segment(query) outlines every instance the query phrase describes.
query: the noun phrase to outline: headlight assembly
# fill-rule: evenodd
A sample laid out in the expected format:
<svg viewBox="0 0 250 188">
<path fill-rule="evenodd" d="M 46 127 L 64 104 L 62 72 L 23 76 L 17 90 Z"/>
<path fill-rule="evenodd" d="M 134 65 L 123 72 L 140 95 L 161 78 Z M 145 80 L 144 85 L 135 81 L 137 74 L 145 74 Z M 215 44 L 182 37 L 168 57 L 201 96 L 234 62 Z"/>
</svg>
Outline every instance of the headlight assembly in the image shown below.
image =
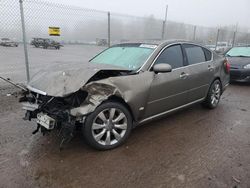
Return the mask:
<svg viewBox="0 0 250 188">
<path fill-rule="evenodd" d="M 243 67 L 245 69 L 250 69 L 250 64 L 248 64 Z"/>
</svg>

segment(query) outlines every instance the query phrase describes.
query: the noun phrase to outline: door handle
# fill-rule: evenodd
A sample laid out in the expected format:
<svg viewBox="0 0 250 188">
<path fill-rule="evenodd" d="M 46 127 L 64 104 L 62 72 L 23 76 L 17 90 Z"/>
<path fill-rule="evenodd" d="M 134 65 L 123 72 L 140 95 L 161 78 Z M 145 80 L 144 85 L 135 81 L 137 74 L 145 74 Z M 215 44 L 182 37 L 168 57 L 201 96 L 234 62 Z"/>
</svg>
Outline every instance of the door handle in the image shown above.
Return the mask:
<svg viewBox="0 0 250 188">
<path fill-rule="evenodd" d="M 214 70 L 214 66 L 210 65 L 208 65 L 208 69 L 209 71 L 213 71 Z"/>
<path fill-rule="evenodd" d="M 190 75 L 184 72 L 180 74 L 180 78 L 183 79 L 185 79 Z"/>
</svg>

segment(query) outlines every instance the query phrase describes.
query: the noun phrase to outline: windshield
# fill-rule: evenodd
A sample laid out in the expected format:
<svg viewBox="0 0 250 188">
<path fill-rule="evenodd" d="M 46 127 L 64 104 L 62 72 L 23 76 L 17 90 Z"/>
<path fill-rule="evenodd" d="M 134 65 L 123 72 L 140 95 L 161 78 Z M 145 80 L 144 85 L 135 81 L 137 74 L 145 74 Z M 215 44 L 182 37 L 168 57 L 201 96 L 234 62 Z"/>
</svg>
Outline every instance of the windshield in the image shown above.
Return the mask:
<svg viewBox="0 0 250 188">
<path fill-rule="evenodd" d="M 231 49 L 226 53 L 226 56 L 235 57 L 250 57 L 250 47 L 235 47 Z"/>
<path fill-rule="evenodd" d="M 129 70 L 136 70 L 140 68 L 152 53 L 155 47 L 157 46 L 151 45 L 139 45 L 135 46 L 118 46 L 112 47 L 106 50 L 92 59 L 90 62 L 93 63 L 107 64 L 112 65 L 119 66 L 125 68 Z"/>
</svg>

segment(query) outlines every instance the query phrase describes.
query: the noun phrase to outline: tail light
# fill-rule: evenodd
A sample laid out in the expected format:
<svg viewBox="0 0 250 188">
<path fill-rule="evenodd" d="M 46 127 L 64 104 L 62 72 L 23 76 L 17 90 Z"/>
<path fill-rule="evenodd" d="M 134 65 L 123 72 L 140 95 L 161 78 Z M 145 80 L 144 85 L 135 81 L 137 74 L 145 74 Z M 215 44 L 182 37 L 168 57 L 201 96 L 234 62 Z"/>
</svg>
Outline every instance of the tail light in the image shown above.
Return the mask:
<svg viewBox="0 0 250 188">
<path fill-rule="evenodd" d="M 224 61 L 223 61 L 226 74 L 227 73 L 231 72 L 230 71 L 230 64 L 227 58 L 226 57 Z"/>
</svg>

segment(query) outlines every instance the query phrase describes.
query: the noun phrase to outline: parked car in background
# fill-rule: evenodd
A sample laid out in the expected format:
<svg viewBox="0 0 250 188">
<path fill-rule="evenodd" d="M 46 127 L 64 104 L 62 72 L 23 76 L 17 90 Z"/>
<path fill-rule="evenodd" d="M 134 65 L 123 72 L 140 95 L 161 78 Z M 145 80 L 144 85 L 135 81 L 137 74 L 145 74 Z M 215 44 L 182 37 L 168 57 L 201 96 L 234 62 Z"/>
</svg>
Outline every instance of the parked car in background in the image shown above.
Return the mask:
<svg viewBox="0 0 250 188">
<path fill-rule="evenodd" d="M 218 42 L 216 48 L 215 46 L 215 51 L 218 53 L 223 53 L 229 49 L 230 47 L 231 49 L 231 44 L 230 44 L 227 42 Z"/>
<path fill-rule="evenodd" d="M 96 39 L 96 42 L 97 46 L 107 46 L 108 44 L 108 43 L 107 39 Z"/>
<path fill-rule="evenodd" d="M 233 81 L 250 81 L 250 46 L 244 46 L 246 47 L 241 46 L 239 47 L 234 47 L 228 50 L 225 54 L 225 55 L 228 59 L 230 63 L 231 68 L 230 69 L 230 80 Z"/>
<path fill-rule="evenodd" d="M 96 149 L 105 150 L 114 148 L 122 144 L 128 137 L 132 129 L 136 126 L 197 103 L 201 103 L 206 107 L 212 109 L 216 108 L 219 103 L 221 95 L 229 83 L 229 66 L 227 61 L 224 56 L 220 56 L 205 47 L 189 42 L 175 40 L 161 43 L 129 43 L 114 45 L 96 56 L 88 62 L 84 62 L 75 66 L 71 63 L 66 67 L 61 66 L 59 71 L 58 66 L 54 69 L 44 70 L 33 76 L 33 79 L 28 83 L 27 88 L 28 92 L 20 99 L 26 112 L 26 120 L 36 119 L 38 126 L 37 130 L 41 129 L 43 133 L 56 129 L 66 131 L 63 135 L 67 134 L 72 137 L 76 125 L 80 125 L 84 136 L 88 144 Z"/>
<path fill-rule="evenodd" d="M 37 48 L 41 47 L 45 49 L 50 48 L 60 49 L 63 45 L 62 45 L 58 42 L 55 41 L 51 39 L 45 38 L 33 38 L 31 42 L 31 45 L 35 46 Z"/>
<path fill-rule="evenodd" d="M 211 50 L 215 51 L 215 49 L 216 45 L 211 44 L 209 45 L 204 45 Z"/>
<path fill-rule="evenodd" d="M 1 38 L 0 40 L 0 44 L 1 46 L 12 47 L 18 47 L 18 43 L 8 38 Z"/>
</svg>

